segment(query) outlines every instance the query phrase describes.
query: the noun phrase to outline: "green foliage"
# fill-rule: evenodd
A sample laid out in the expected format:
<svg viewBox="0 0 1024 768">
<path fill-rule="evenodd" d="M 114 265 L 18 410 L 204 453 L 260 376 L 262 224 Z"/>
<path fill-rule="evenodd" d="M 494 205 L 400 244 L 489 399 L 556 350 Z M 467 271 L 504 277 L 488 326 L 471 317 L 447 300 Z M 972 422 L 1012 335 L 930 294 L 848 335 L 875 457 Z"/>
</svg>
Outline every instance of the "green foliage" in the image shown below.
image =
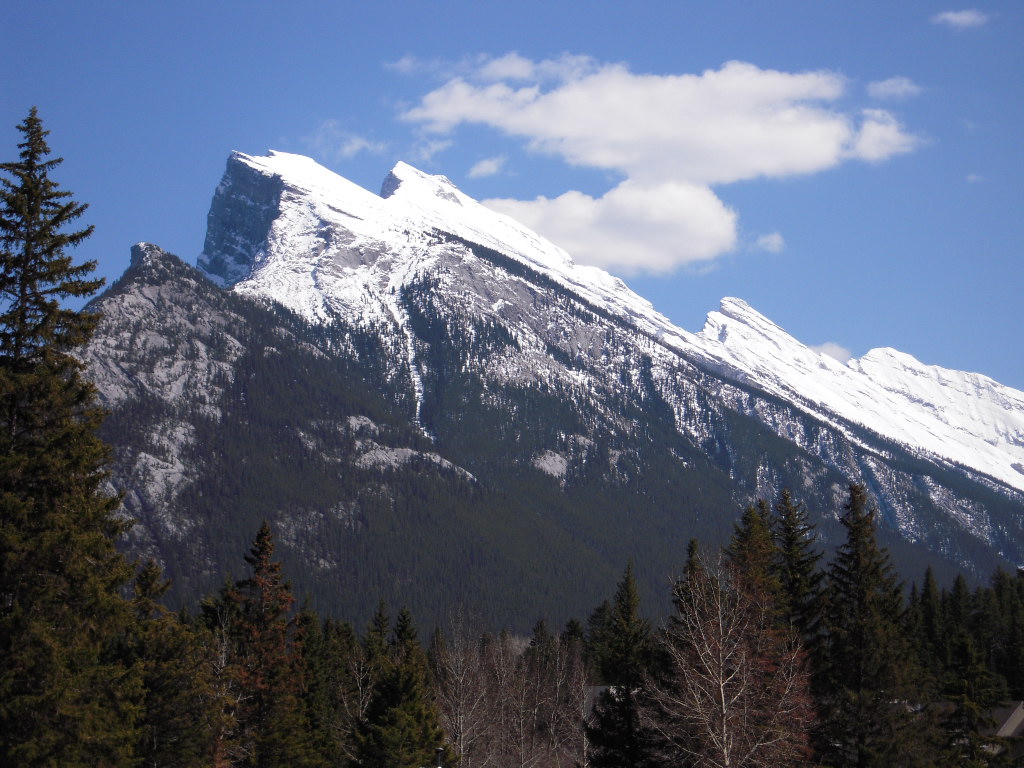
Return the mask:
<svg viewBox="0 0 1024 768">
<path fill-rule="evenodd" d="M 791 627 L 800 640 L 813 668 L 821 649 L 825 604 L 824 573 L 818 566 L 823 554 L 817 548 L 815 526 L 811 523 L 805 505 L 794 500 L 788 489 L 782 489 L 775 505 L 772 523 L 773 534 L 776 545 L 774 569 L 778 582 L 777 604 L 776 608 L 781 625 Z M 819 678 L 815 675 L 811 682 Z"/>
<path fill-rule="evenodd" d="M 603 652 L 597 660 L 599 675 L 609 686 L 599 696 L 594 706 L 593 717 L 586 727 L 586 734 L 591 747 L 589 755 L 591 765 L 601 768 L 635 768 L 652 765 L 654 761 L 651 736 L 641 724 L 639 698 L 645 677 L 650 670 L 654 651 L 654 643 L 650 623 L 641 616 L 639 593 L 631 561 L 623 574 L 601 630 L 606 636 Z"/>
<path fill-rule="evenodd" d="M 823 652 L 822 719 L 819 748 L 827 763 L 836 766 L 933 765 L 935 760 L 932 727 L 926 715 L 919 712 L 932 698 L 924 676 L 920 672 L 903 624 L 904 610 L 902 588 L 886 551 L 878 547 L 875 536 L 875 510 L 868 508 L 867 492 L 863 485 L 851 484 L 842 520 L 848 539 L 839 547 L 828 571 L 827 637 Z"/>
<path fill-rule="evenodd" d="M 126 650 L 128 658 L 142 669 L 144 701 L 135 753 L 142 765 L 188 768 L 208 765 L 218 711 L 214 693 L 213 666 L 203 628 L 183 621 L 159 602 L 169 586 L 154 563 L 150 560 L 136 575 L 133 603 L 136 623 Z"/>
<path fill-rule="evenodd" d="M 95 263 L 74 264 L 67 251 L 88 237 L 93 228 L 67 229 L 85 210 L 49 176 L 63 160 L 52 157 L 35 107 L 18 127 L 23 135 L 19 160 L 0 164 L 0 306 L 0 659 L 0 762 L 11 765 L 130 765 L 141 696 L 139 668 L 125 665 L 119 651 L 132 620 L 131 608 L 119 592 L 132 576 L 131 567 L 113 546 L 128 524 L 116 514 L 120 500 L 103 492 L 109 450 L 95 435 L 103 413 L 95 406 L 94 389 L 80 377 L 82 366 L 71 354 L 89 339 L 97 317 L 61 307 L 60 299 L 89 296 L 103 281 L 89 278 Z"/>
<path fill-rule="evenodd" d="M 396 620 L 393 632 L 389 640 L 379 679 L 356 736 L 357 763 L 364 768 L 418 768 L 433 764 L 436 749 L 446 745 L 446 738 L 440 726 L 438 712 L 428 682 L 427 659 L 417 639 L 417 634 L 410 612 L 403 608 Z M 380 633 L 386 624 L 376 620 L 367 640 L 375 655 L 380 652 Z"/>
<path fill-rule="evenodd" d="M 204 616 L 209 629 L 223 633 L 225 664 L 219 672 L 222 677 L 223 731 L 215 736 L 214 761 L 231 759 L 236 764 L 254 768 L 270 768 L 274 766 L 317 766 L 323 763 L 308 734 L 307 712 L 301 697 L 302 667 L 301 647 L 294 641 L 296 622 L 291 614 L 294 601 L 289 584 L 283 580 L 281 562 L 273 560 L 274 544 L 269 526 L 264 524 L 258 532 L 250 553 L 244 557 L 251 570 L 249 577 L 226 585 L 219 597 L 204 604 Z"/>
<path fill-rule="evenodd" d="M 780 595 L 781 583 L 776 568 L 780 552 L 773 537 L 771 511 L 767 502 L 759 499 L 756 505 L 749 505 L 744 511 L 739 523 L 735 525 L 732 539 L 724 550 L 726 564 L 737 571 L 741 581 L 751 591 L 777 603 Z"/>
</svg>

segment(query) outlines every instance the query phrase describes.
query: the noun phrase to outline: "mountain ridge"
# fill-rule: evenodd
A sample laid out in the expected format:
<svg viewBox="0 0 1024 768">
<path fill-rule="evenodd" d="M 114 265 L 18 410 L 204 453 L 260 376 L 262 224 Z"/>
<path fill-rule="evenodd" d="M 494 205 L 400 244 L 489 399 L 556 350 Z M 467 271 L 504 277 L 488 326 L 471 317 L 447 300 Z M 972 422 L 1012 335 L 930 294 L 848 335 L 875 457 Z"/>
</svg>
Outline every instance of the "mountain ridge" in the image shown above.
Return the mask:
<svg viewBox="0 0 1024 768">
<path fill-rule="evenodd" d="M 815 366 L 836 367 L 738 300 L 726 300 L 705 334 L 678 330 L 616 279 L 577 267 L 560 251 L 518 252 L 537 237 L 503 217 L 514 243 L 500 250 L 467 238 L 494 216 L 444 182 L 401 166 L 381 198 L 291 155 L 277 162 L 296 165 L 313 180 L 275 176 L 262 160 L 234 154 L 212 200 L 201 272 L 151 244 L 136 245 L 130 270 L 92 304 L 103 318 L 83 357 L 110 416 L 103 433 L 115 450 L 111 488 L 125 493 L 125 513 L 138 520 L 128 546 L 136 556 L 157 558 L 174 580 L 174 600 L 187 603 L 217 588 L 264 519 L 273 525 L 296 586 L 329 614 L 366 620 L 380 599 L 417 606 L 421 621 L 441 621 L 454 599 L 480 611 L 497 626 L 529 627 L 542 614 L 555 621 L 584 614 L 612 590 L 626 560 L 633 559 L 646 594 L 660 594 L 694 536 L 711 548 L 726 540 L 742 507 L 788 486 L 811 510 L 826 549 L 841 539 L 837 518 L 850 480 L 865 483 L 879 507 L 880 538 L 908 574 L 932 565 L 947 576 L 960 567 L 978 575 L 1024 561 L 1024 495 L 1006 483 L 919 450 L 799 399 L 784 380 L 759 381 L 749 355 L 769 347 L 766 341 L 725 354 L 755 324 L 779 346 Z M 342 189 L 340 199 L 309 190 Z M 667 343 L 689 343 L 687 355 Z M 449 226 L 441 213 L 460 211 Z"/>
<path fill-rule="evenodd" d="M 1024 394 L 980 375 L 927 366 L 902 352 L 897 356 L 874 350 L 846 365 L 808 348 L 740 299 L 724 298 L 718 311 L 709 313 L 704 329 L 696 335 L 677 327 L 620 281 L 597 268 L 576 266 L 567 253 L 503 215 L 488 210 L 459 191 L 447 178 L 427 175 L 401 162 L 385 178 L 386 197 L 377 197 L 306 158 L 276 152 L 262 159 L 236 153 L 232 158 L 309 195 L 341 195 L 358 201 L 363 219 L 374 213 L 388 220 L 382 228 L 361 227 L 360 236 L 368 240 L 375 237 L 396 249 L 417 247 L 406 238 L 394 237 L 398 221 L 420 233 L 447 224 L 452 234 L 521 261 L 593 304 L 680 354 L 719 371 L 804 404 L 819 417 L 854 424 L 987 475 L 1019 491 L 1024 490 L 1024 474 L 1013 467 L 1024 464 Z M 308 287 L 298 299 L 256 273 L 235 282 L 239 289 L 279 301 L 297 310 L 318 293 L 328 298 L 341 284 Z M 928 376 L 934 383 L 928 399 L 913 391 L 908 378 Z M 290 242 L 264 258 L 291 264 L 297 244 Z M 955 402 L 970 398 L 957 419 L 944 418 Z M 392 199 L 405 204 L 396 211 L 381 212 Z M 972 430 L 980 421 L 987 428 L 978 436 Z M 277 244 L 271 238 L 266 245 L 272 252 Z M 200 267 L 210 258 L 204 251 Z M 342 299 L 353 301 L 349 290 Z M 954 387 L 952 395 L 941 387 Z"/>
</svg>

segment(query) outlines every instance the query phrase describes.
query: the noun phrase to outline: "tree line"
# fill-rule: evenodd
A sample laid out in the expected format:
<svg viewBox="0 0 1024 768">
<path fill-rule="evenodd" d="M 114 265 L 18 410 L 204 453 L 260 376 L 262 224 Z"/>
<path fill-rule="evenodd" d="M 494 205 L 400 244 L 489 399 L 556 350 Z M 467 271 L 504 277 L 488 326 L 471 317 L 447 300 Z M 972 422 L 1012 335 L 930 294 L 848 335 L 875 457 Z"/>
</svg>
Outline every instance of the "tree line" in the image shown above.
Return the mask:
<svg viewBox="0 0 1024 768">
<path fill-rule="evenodd" d="M 169 586 L 155 563 L 130 563 L 115 547 L 131 523 L 119 515 L 119 497 L 106 489 L 109 450 L 96 435 L 103 415 L 74 351 L 87 341 L 99 318 L 60 304 L 98 291 L 94 262 L 75 264 L 67 252 L 89 236 L 92 227 L 73 228 L 86 209 L 49 176 L 62 160 L 52 157 L 35 108 L 21 124 L 20 159 L 0 165 L 0 590 L 0 764 L 24 766 L 257 766 L 417 768 L 434 764 L 523 768 L 800 765 L 865 766 L 1012 765 L 1015 746 L 993 736 L 993 711 L 1009 698 L 1024 698 L 1024 577 L 1000 571 L 973 592 L 962 577 L 940 590 L 930 570 L 908 593 L 875 535 L 877 513 L 864 486 L 852 484 L 840 517 L 846 538 L 826 564 L 806 509 L 786 491 L 746 508 L 721 552 L 703 552 L 693 540 L 671 589 L 674 612 L 657 629 L 643 615 L 631 564 L 611 598 L 557 632 L 539 620 L 530 637 L 488 631 L 466 611 L 458 611 L 424 644 L 407 607 L 393 617 L 382 603 L 363 632 L 296 602 L 265 523 L 246 554 L 244 578 L 229 579 L 195 611 L 172 612 L 161 602 Z"/>
</svg>

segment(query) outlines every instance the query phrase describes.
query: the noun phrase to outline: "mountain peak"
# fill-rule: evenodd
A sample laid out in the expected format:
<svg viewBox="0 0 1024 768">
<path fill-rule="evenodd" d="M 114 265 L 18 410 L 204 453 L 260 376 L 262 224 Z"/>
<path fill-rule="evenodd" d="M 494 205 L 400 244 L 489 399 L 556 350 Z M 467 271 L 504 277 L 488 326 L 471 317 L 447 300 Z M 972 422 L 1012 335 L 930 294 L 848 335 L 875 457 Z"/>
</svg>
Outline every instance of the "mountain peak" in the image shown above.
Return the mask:
<svg viewBox="0 0 1024 768">
<path fill-rule="evenodd" d="M 743 300 L 735 297 L 725 297 L 720 302 L 719 310 L 708 314 L 704 327 L 700 335 L 708 339 L 716 339 L 740 353 L 746 348 L 759 346 L 755 343 L 759 340 L 767 341 L 776 347 L 804 347 L 799 342 L 778 325 L 757 311 Z"/>
<path fill-rule="evenodd" d="M 147 265 L 166 256 L 166 252 L 160 247 L 150 243 L 144 242 L 139 242 L 131 247 L 131 258 L 130 262 L 131 266 L 142 266 Z"/>
<path fill-rule="evenodd" d="M 433 196 L 459 205 L 463 205 L 463 198 L 469 199 L 459 191 L 455 184 L 445 176 L 427 174 L 400 160 L 388 174 L 382 185 L 380 196 L 385 199 L 389 198 L 397 194 L 401 197 L 412 196 Z"/>
<path fill-rule="evenodd" d="M 529 314 L 523 296 L 550 286 L 636 331 L 670 356 L 691 357 L 724 376 L 752 385 L 790 401 L 833 424 L 858 425 L 887 438 L 975 469 L 1024 491 L 1024 480 L 1013 464 L 1024 464 L 1024 394 L 997 388 L 975 376 L 928 367 L 896 352 L 881 350 L 846 365 L 807 346 L 739 298 L 726 297 L 696 336 L 679 328 L 621 282 L 599 268 L 576 264 L 567 252 L 521 224 L 463 194 L 447 177 L 427 174 L 403 162 L 396 163 L 385 180 L 379 197 L 305 157 L 274 151 L 263 157 L 233 153 L 210 210 L 208 236 L 199 266 L 215 280 L 242 293 L 272 299 L 313 322 L 331 322 L 337 318 L 376 326 L 394 323 L 400 330 L 410 370 L 417 371 L 417 349 L 400 293 L 430 270 L 450 281 L 453 304 L 460 304 L 474 291 L 479 291 L 478 309 L 489 319 L 501 318 L 512 304 Z M 481 268 L 475 261 L 478 246 L 500 255 Z M 522 296 L 515 293 L 520 279 L 535 285 Z M 482 283 L 476 269 L 498 270 Z"/>
</svg>

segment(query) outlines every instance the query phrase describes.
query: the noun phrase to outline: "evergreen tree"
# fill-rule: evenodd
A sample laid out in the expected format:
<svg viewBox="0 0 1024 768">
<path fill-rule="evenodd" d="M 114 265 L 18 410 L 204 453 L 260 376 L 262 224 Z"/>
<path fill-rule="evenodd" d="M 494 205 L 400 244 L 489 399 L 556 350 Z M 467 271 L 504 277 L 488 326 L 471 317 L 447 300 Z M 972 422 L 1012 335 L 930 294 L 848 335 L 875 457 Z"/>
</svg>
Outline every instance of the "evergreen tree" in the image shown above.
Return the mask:
<svg viewBox="0 0 1024 768">
<path fill-rule="evenodd" d="M 777 603 L 781 585 L 775 566 L 778 554 L 771 528 L 771 511 L 766 501 L 762 499 L 746 508 L 739 523 L 734 525 L 734 533 L 728 545 L 724 550 L 725 562 L 727 566 L 736 570 L 739 576 L 739 581 L 754 593 Z"/>
<path fill-rule="evenodd" d="M 602 675 L 602 671 L 608 664 L 607 660 L 610 654 L 611 634 L 611 619 L 612 607 L 610 601 L 605 598 L 591 613 L 588 617 L 585 638 L 583 647 L 584 657 L 593 678 L 598 684 L 607 684 Z"/>
<path fill-rule="evenodd" d="M 952 640 L 952 646 L 949 679 L 943 691 L 943 697 L 954 706 L 943 718 L 942 723 L 946 733 L 947 759 L 949 765 L 967 768 L 1010 765 L 1010 755 L 1006 742 L 993 736 L 997 724 L 992 714 L 1006 699 L 1005 683 L 985 667 L 975 649 L 972 639 L 965 634 Z"/>
<path fill-rule="evenodd" d="M 949 641 L 942 611 L 941 598 L 932 568 L 928 566 L 925 572 L 924 581 L 918 600 L 917 612 L 919 623 L 918 653 L 921 666 L 930 672 L 940 680 L 944 678 L 949 661 L 948 645 Z M 956 628 L 958 633 L 968 631 L 965 626 Z"/>
<path fill-rule="evenodd" d="M 610 614 L 608 652 L 603 661 L 601 676 L 610 686 L 600 694 L 595 704 L 592 721 L 587 724 L 586 734 L 591 746 L 590 763 L 597 768 L 634 768 L 650 765 L 654 757 L 649 752 L 650 738 L 641 725 L 638 697 L 651 662 L 653 641 L 650 623 L 640 615 L 640 597 L 630 561 L 617 588 Z"/>
<path fill-rule="evenodd" d="M 82 378 L 82 366 L 72 353 L 89 339 L 98 317 L 61 307 L 60 299 L 88 297 L 104 282 L 90 277 L 96 263 L 74 264 L 67 251 L 88 238 L 93 227 L 69 228 L 86 210 L 50 177 L 62 158 L 51 158 L 41 121 L 34 107 L 18 129 L 23 134 L 18 161 L 0 164 L 0 367 L 0 659 L 0 762 L 9 765 L 118 765 L 131 763 L 141 686 L 137 668 L 126 668 L 119 651 L 131 621 L 131 607 L 119 592 L 132 578 L 132 568 L 115 549 L 115 541 L 129 525 L 116 514 L 120 500 L 102 491 L 109 451 L 95 434 L 103 415 L 95 403 L 95 389 Z"/>
<path fill-rule="evenodd" d="M 333 658 L 328 644 L 327 625 L 323 624 L 307 602 L 303 606 L 296 619 L 296 628 L 294 644 L 297 649 L 300 695 L 308 730 L 308 741 L 312 749 L 324 764 L 328 764 L 343 752 L 338 739 L 339 734 L 336 725 L 337 700 L 332 694 L 335 687 L 338 672 L 344 670 L 344 661 L 339 669 L 333 668 L 337 661 Z"/>
<path fill-rule="evenodd" d="M 928 688 L 918 670 L 911 643 L 903 630 L 903 594 L 887 552 L 876 544 L 875 509 L 868 509 L 867 492 L 863 485 L 851 484 L 841 523 L 847 531 L 846 541 L 839 547 L 829 570 L 828 640 L 825 650 L 823 717 L 819 750 L 826 763 L 835 766 L 927 766 L 935 764 L 932 739 L 937 739 L 926 716 L 917 712 L 930 700 Z"/>
<path fill-rule="evenodd" d="M 446 746 L 445 763 L 453 757 L 447 747 L 436 706 L 428 681 L 428 668 L 426 656 L 417 638 L 417 632 L 408 609 L 403 608 L 397 618 L 388 646 L 387 659 L 356 737 L 357 763 L 363 768 L 418 768 L 434 764 L 436 749 Z"/>
<path fill-rule="evenodd" d="M 230 701 L 235 728 L 233 738 L 225 746 L 226 755 L 247 768 L 270 768 L 274 766 L 315 766 L 320 764 L 312 740 L 307 738 L 308 724 L 300 693 L 302 663 L 293 640 L 295 622 L 290 615 L 294 602 L 289 582 L 284 581 L 281 562 L 273 560 L 274 544 L 269 526 L 265 522 L 258 532 L 251 551 L 245 558 L 252 570 L 249 578 L 229 584 L 222 593 L 220 603 L 227 620 L 231 660 L 224 674 L 237 685 L 238 695 Z M 210 618 L 218 614 L 216 605 L 205 605 L 204 609 Z"/>
<path fill-rule="evenodd" d="M 794 628 L 808 653 L 814 654 L 822 628 L 824 574 L 818 564 L 822 556 L 815 546 L 814 525 L 810 522 L 804 505 L 794 501 L 788 489 L 782 489 L 774 508 L 773 531 L 776 544 L 775 567 L 779 584 L 777 609 L 782 622 Z"/>
<path fill-rule="evenodd" d="M 212 667 L 204 645 L 193 627 L 159 603 L 170 583 L 163 579 L 159 567 L 150 560 L 136 576 L 134 602 L 136 625 L 128 650 L 130 659 L 141 666 L 145 695 L 136 754 L 143 766 L 162 766 L 178 768 L 198 768 L 209 764 L 217 719 L 216 700 L 213 694 Z"/>
</svg>

